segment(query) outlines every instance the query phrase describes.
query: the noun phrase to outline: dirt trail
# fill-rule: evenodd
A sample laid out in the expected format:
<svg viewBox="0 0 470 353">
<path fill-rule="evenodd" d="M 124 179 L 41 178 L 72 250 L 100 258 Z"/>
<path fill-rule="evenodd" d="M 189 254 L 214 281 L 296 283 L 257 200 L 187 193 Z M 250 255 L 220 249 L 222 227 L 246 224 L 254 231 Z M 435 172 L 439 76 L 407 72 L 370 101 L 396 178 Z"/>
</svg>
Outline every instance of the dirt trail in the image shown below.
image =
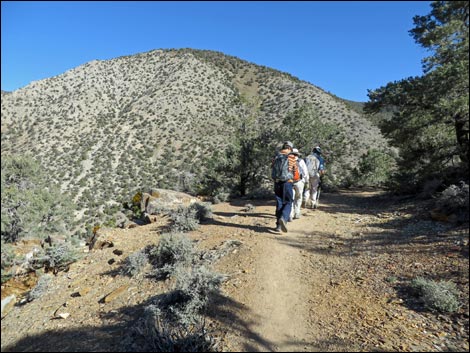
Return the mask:
<svg viewBox="0 0 470 353">
<path fill-rule="evenodd" d="M 257 270 L 257 277 L 256 286 L 251 296 L 253 301 L 249 308 L 254 318 L 252 328 L 254 336 L 259 337 L 249 349 L 255 351 L 299 351 L 309 342 L 308 335 L 309 333 L 306 314 L 308 314 L 308 292 L 305 280 L 302 276 L 303 259 L 298 250 L 280 241 L 280 236 L 263 243 L 263 251 L 256 266 Z M 295 227 L 291 227 L 290 237 L 295 237 Z"/>
<path fill-rule="evenodd" d="M 316 210 L 302 210 L 302 218 L 288 223 L 289 232 L 277 234 L 270 230 L 257 236 L 257 241 L 251 251 L 257 257 L 253 267 L 255 270 L 249 285 L 245 290 L 242 301 L 246 303 L 243 319 L 250 324 L 244 335 L 237 340 L 232 338 L 231 351 L 322 351 L 333 346 L 325 347 L 325 330 L 315 317 L 329 318 L 330 306 L 314 305 L 315 298 L 322 297 L 322 291 L 326 290 L 324 283 L 329 283 L 330 278 L 324 274 L 326 269 L 312 266 L 312 263 L 321 263 L 327 255 L 309 253 L 308 247 L 317 244 L 321 248 L 325 246 L 322 242 L 322 233 L 328 233 L 328 228 L 333 227 L 338 232 L 335 217 L 320 209 Z M 341 267 L 343 262 L 336 258 L 330 265 Z M 269 208 L 261 206 L 258 212 L 269 212 Z M 274 224 L 274 216 L 270 222 Z"/>
<path fill-rule="evenodd" d="M 218 348 L 225 351 L 468 351 L 468 225 L 459 228 L 431 221 L 425 206 L 388 198 L 377 192 L 344 191 L 337 193 L 324 193 L 319 210 L 303 210 L 301 219 L 288 223 L 289 233 L 273 233 L 275 221 L 273 200 L 239 200 L 213 205 L 214 218 L 189 235 L 202 251 L 217 248 L 229 240 L 239 240 L 242 245 L 214 263 L 214 269 L 229 276 L 212 304 L 208 314 L 212 329 L 220 343 Z M 94 251 L 72 266 L 69 272 L 62 272 L 53 278 L 46 294 L 26 305 L 15 306 L 1 321 L 3 351 L 125 351 L 119 339 L 126 334 L 147 305 L 158 295 L 169 290 L 169 283 L 155 281 L 149 275 L 131 278 L 118 274 L 125 257 L 149 244 L 157 243 L 161 229 L 156 223 L 131 229 L 112 229 L 105 231 L 103 236 L 114 243 L 114 247 Z M 457 284 L 461 292 L 462 307 L 455 314 L 439 314 L 427 312 L 407 291 L 407 283 L 418 276 L 451 281 Z M 125 288 L 112 302 L 102 303 L 103 296 L 120 288 Z M 256 207 L 252 212 L 243 211 L 249 202 Z M 67 319 L 57 319 L 56 313 L 68 313 Z M 79 297 L 77 291 L 90 290 Z M 115 250 L 121 250 L 123 255 L 116 255 Z"/>
<path fill-rule="evenodd" d="M 468 306 L 453 318 L 455 328 L 459 327 L 460 332 L 445 332 L 450 326 L 436 320 L 436 316 L 413 308 L 413 302 L 400 294 L 400 288 L 406 287 L 406 281 L 421 275 L 429 276 L 432 272 L 444 273 L 452 268 L 454 275 L 459 271 L 454 267 L 458 262 L 449 259 L 441 250 L 456 240 L 449 235 L 438 234 L 440 225 L 435 223 L 437 230 L 430 229 L 428 220 L 417 220 L 406 210 L 409 205 L 397 204 L 375 192 L 345 192 L 338 194 L 325 194 L 321 207 L 316 210 L 303 210 L 301 219 L 288 223 L 289 233 L 275 234 L 268 228 L 261 229 L 250 236 L 249 253 L 246 257 L 240 256 L 226 263 L 225 270 L 237 260 L 249 269 L 235 290 L 227 291 L 230 297 L 243 305 L 243 309 L 239 309 L 236 324 L 232 321 L 227 323 L 234 328 L 227 336 L 227 350 L 234 351 L 362 351 L 381 350 L 404 351 L 438 351 L 447 349 L 458 350 L 469 346 L 464 331 L 468 326 Z M 274 227 L 273 205 L 259 204 L 256 215 L 265 217 L 264 225 Z M 458 280 L 465 284 L 462 299 L 468 298 L 468 256 L 463 255 Z M 414 236 L 401 236 L 401 229 L 409 227 L 419 234 L 427 234 L 417 241 Z M 468 228 L 459 234 L 468 238 Z M 419 229 L 422 221 L 424 229 Z"/>
</svg>

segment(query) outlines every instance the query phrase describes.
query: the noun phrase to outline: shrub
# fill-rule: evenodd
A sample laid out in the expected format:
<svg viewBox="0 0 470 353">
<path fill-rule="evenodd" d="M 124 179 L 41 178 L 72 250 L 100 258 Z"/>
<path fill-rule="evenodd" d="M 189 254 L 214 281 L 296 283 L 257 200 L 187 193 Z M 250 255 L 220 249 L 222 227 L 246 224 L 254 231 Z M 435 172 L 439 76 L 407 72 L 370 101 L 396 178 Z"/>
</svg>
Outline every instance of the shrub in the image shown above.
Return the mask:
<svg viewBox="0 0 470 353">
<path fill-rule="evenodd" d="M 122 274 L 133 277 L 140 273 L 144 267 L 149 263 L 149 259 L 145 251 L 140 250 L 135 252 L 127 257 L 121 270 Z"/>
<path fill-rule="evenodd" d="M 188 272 L 178 271 L 176 277 L 176 287 L 193 300 L 201 303 L 195 306 L 200 309 L 204 308 L 208 302 L 210 294 L 217 292 L 220 286 L 226 278 L 224 275 L 212 271 L 201 265 L 196 267 L 192 267 L 188 277 Z"/>
<path fill-rule="evenodd" d="M 194 248 L 192 241 L 188 237 L 181 233 L 166 233 L 161 236 L 160 241 L 157 247 L 149 251 L 151 261 L 156 268 L 155 273 L 158 278 L 165 278 L 173 274 L 177 266 L 187 266 L 193 263 L 196 256 L 197 252 Z"/>
<path fill-rule="evenodd" d="M 203 203 L 197 202 L 192 204 L 188 207 L 195 209 L 196 211 L 196 218 L 201 222 L 205 221 L 212 218 L 213 217 L 212 210 L 210 203 L 205 202 Z"/>
<path fill-rule="evenodd" d="M 5 282 L 13 276 L 13 275 L 10 270 L 11 266 L 14 264 L 15 258 L 16 257 L 14 252 L 13 247 L 11 244 L 7 243 L 2 239 L 1 240 L 1 283 Z"/>
<path fill-rule="evenodd" d="M 189 207 L 179 206 L 178 208 L 170 213 L 170 217 L 173 223 L 170 229 L 174 232 L 186 232 L 196 230 L 199 226 L 199 221 L 197 217 L 198 210 L 194 207 Z"/>
<path fill-rule="evenodd" d="M 46 270 L 51 270 L 55 273 L 59 271 L 67 268 L 67 266 L 76 261 L 80 258 L 80 254 L 75 246 L 68 242 L 64 242 L 66 243 L 51 246 L 46 248 L 45 251 L 36 258 L 33 261 L 36 266 L 39 265 L 39 267 L 45 266 Z"/>
<path fill-rule="evenodd" d="M 425 307 L 433 311 L 446 312 L 454 312 L 459 308 L 458 291 L 454 283 L 447 281 L 437 282 L 420 277 L 418 277 L 411 282 L 411 288 L 413 293 L 418 297 L 419 297 Z"/>
<path fill-rule="evenodd" d="M 216 204 L 220 203 L 221 202 L 227 202 L 230 198 L 230 193 L 226 192 L 218 192 L 213 198 L 213 203 Z"/>
<path fill-rule="evenodd" d="M 158 307 L 163 310 L 168 320 L 177 322 L 186 327 L 196 324 L 201 321 L 203 313 L 207 307 L 211 294 L 217 292 L 221 283 L 225 280 L 225 276 L 211 271 L 203 266 L 199 265 L 189 269 L 181 267 L 177 267 L 175 273 L 176 282 L 174 290 L 158 298 L 157 303 Z"/>
<path fill-rule="evenodd" d="M 49 286 L 50 282 L 52 278 L 50 275 L 44 274 L 46 275 L 41 276 L 38 281 L 35 287 L 28 293 L 27 298 L 28 301 L 32 301 L 32 300 L 40 298 L 47 290 Z"/>
<path fill-rule="evenodd" d="M 195 325 L 188 327 L 183 326 L 177 322 L 167 320 L 160 309 L 155 305 L 150 305 L 145 308 L 143 318 L 138 321 L 132 333 L 135 337 L 129 347 L 128 351 L 152 352 L 211 352 L 215 351 L 216 344 L 214 339 L 210 335 L 203 321 Z"/>
</svg>

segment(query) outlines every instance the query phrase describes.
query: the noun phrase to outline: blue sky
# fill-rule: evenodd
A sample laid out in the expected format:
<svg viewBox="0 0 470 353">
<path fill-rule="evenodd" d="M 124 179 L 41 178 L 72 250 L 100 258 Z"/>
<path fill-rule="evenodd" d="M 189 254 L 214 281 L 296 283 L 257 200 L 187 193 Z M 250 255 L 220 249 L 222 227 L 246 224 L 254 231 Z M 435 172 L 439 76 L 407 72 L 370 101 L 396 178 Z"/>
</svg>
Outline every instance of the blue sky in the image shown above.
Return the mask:
<svg viewBox="0 0 470 353">
<path fill-rule="evenodd" d="M 427 15 L 431 10 L 429 1 L 161 1 L 1 1 L 1 90 L 13 91 L 34 81 L 54 76 L 95 59 L 103 60 L 163 48 L 189 48 L 214 50 L 294 75 L 342 98 L 358 101 L 368 101 L 367 89 L 376 89 L 392 81 L 422 74 L 421 60 L 430 54 L 414 42 L 408 31 L 414 27 L 412 18 L 416 15 Z"/>
</svg>

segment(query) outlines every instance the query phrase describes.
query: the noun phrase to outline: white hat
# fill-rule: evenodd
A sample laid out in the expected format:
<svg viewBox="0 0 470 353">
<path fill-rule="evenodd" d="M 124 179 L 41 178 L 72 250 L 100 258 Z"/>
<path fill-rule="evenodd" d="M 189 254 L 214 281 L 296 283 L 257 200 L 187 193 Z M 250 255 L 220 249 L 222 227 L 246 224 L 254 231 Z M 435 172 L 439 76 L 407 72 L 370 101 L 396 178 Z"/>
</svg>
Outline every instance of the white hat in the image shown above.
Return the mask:
<svg viewBox="0 0 470 353">
<path fill-rule="evenodd" d="M 294 154 L 300 156 L 301 154 L 297 148 L 294 148 L 292 152 L 292 154 Z"/>
</svg>

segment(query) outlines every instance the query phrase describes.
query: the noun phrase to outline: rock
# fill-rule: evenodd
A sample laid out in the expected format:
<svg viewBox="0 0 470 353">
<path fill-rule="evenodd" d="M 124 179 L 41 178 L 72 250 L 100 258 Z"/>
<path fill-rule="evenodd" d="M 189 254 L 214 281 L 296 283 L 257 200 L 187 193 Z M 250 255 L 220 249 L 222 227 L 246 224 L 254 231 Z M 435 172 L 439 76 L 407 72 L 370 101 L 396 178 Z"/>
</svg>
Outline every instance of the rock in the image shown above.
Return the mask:
<svg viewBox="0 0 470 353">
<path fill-rule="evenodd" d="M 11 310 L 14 306 L 16 302 L 16 296 L 13 294 L 0 301 L 2 302 L 1 303 L 1 318 L 3 319 Z"/>
<path fill-rule="evenodd" d="M 134 228 L 139 226 L 138 224 L 132 221 L 128 221 L 129 220 L 125 221 L 125 222 L 121 224 L 121 228 L 125 229 L 129 229 Z"/>
<path fill-rule="evenodd" d="M 110 293 L 103 298 L 102 298 L 101 302 L 104 303 L 108 303 L 114 300 L 115 299 L 125 291 L 129 288 L 129 285 L 123 285 L 121 286 Z"/>
<path fill-rule="evenodd" d="M 160 214 L 162 211 L 176 209 L 180 206 L 187 206 L 198 201 L 198 199 L 190 195 L 185 193 L 162 189 L 153 189 L 150 194 L 148 193 L 142 193 L 142 197 L 140 205 L 141 212 L 145 212 L 150 215 Z"/>
<path fill-rule="evenodd" d="M 157 215 L 154 215 L 145 213 L 144 218 L 147 223 L 153 223 L 157 222 L 158 218 L 157 219 Z"/>
<path fill-rule="evenodd" d="M 84 296 L 91 291 L 92 288 L 90 287 L 86 287 L 84 288 L 79 290 L 78 293 L 80 296 Z"/>
<path fill-rule="evenodd" d="M 102 249 L 110 247 L 114 247 L 114 243 L 112 241 L 108 240 L 99 240 L 94 244 L 93 249 Z"/>
</svg>

